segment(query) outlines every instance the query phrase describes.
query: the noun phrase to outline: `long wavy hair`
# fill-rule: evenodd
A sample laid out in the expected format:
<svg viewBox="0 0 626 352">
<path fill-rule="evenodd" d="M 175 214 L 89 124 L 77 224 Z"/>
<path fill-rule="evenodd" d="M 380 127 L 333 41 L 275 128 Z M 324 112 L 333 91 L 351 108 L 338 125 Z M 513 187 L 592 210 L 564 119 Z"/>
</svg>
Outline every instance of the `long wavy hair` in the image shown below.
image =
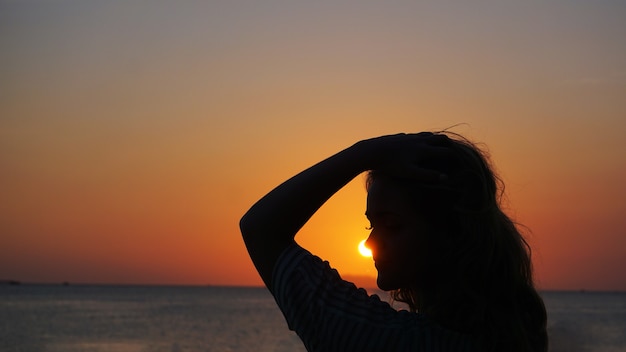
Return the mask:
<svg viewBox="0 0 626 352">
<path fill-rule="evenodd" d="M 544 303 L 534 287 L 532 271 L 531 249 L 514 222 L 503 212 L 501 203 L 504 195 L 504 184 L 491 167 L 488 154 L 476 145 L 459 135 L 448 132 L 435 132 L 436 147 L 447 148 L 447 155 L 418 161 L 420 167 L 439 171 L 447 175 L 447 179 L 437 186 L 421 184 L 407 179 L 398 179 L 381 171 L 373 170 L 368 173 L 367 188 L 375 181 L 382 178 L 402 185 L 412 200 L 419 214 L 443 230 L 444 235 L 429 239 L 430 251 L 434 253 L 431 265 L 437 278 L 437 284 L 435 288 L 403 287 L 390 292 L 393 299 L 407 304 L 411 310 L 422 313 L 444 327 L 472 335 L 481 351 L 547 351 L 548 339 L 546 329 L 547 316 Z"/>
</svg>

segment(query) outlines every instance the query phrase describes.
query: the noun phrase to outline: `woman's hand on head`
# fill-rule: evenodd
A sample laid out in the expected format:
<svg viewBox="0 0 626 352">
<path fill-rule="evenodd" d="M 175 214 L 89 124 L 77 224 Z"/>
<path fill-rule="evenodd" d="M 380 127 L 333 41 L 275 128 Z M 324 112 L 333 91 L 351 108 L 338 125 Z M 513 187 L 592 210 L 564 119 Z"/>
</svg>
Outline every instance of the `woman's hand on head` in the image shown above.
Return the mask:
<svg viewBox="0 0 626 352">
<path fill-rule="evenodd" d="M 450 154 L 450 149 L 445 147 L 451 143 L 447 136 L 440 134 L 434 134 L 430 132 L 421 132 L 417 133 L 407 134 L 403 133 L 383 136 L 365 140 L 359 142 L 364 149 L 364 153 L 367 153 L 368 163 L 368 170 L 374 170 L 381 171 L 400 178 L 406 178 L 429 183 L 435 183 L 445 178 L 447 176 L 435 170 L 420 167 L 420 161 L 436 158 L 443 157 Z"/>
</svg>

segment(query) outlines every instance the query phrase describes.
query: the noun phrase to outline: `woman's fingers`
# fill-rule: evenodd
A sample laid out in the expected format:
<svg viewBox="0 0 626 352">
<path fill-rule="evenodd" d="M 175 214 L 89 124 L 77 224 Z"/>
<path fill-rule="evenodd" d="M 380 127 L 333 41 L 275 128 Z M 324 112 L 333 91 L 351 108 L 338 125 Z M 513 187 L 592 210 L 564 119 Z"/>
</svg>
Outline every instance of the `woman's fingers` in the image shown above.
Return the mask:
<svg viewBox="0 0 626 352">
<path fill-rule="evenodd" d="M 435 170 L 423 168 L 417 166 L 413 164 L 406 164 L 401 166 L 399 165 L 393 168 L 382 170 L 380 171 L 384 171 L 395 177 L 412 180 L 425 183 L 434 184 L 443 181 L 447 178 L 447 175 Z"/>
<path fill-rule="evenodd" d="M 435 134 L 428 132 L 421 132 L 413 134 L 399 134 L 382 137 L 378 140 L 381 144 L 379 146 L 384 152 L 383 160 L 381 160 L 376 169 L 397 177 L 410 179 L 421 182 L 430 183 L 436 183 L 445 180 L 448 176 L 438 170 L 425 166 L 431 164 L 433 160 L 443 160 L 451 158 L 452 154 L 452 150 L 447 147 L 452 144 L 448 136 Z"/>
</svg>

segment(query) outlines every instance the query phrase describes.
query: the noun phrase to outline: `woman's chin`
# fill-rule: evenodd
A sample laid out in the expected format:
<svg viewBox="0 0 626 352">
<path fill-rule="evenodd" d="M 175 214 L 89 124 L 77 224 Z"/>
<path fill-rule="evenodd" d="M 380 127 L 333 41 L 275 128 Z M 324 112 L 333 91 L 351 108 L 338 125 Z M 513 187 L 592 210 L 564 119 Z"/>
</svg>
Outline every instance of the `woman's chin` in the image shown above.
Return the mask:
<svg viewBox="0 0 626 352">
<path fill-rule="evenodd" d="M 389 291 L 394 290 L 398 288 L 396 284 L 393 282 L 384 278 L 379 275 L 377 279 L 377 285 L 381 290 L 385 291 Z"/>
</svg>

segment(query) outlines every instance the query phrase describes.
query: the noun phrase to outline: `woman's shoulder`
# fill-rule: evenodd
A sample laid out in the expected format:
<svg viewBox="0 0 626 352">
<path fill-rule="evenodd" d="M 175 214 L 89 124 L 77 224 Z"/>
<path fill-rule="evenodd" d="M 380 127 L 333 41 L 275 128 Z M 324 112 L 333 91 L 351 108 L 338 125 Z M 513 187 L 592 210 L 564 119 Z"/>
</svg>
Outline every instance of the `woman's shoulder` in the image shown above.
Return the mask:
<svg viewBox="0 0 626 352">
<path fill-rule="evenodd" d="M 384 296 L 382 292 L 377 294 L 358 287 L 351 282 L 343 280 L 337 271 L 327 262 L 296 245 L 286 250 L 281 256 L 275 269 L 275 284 L 273 293 L 279 306 L 285 317 L 291 330 L 297 331 L 310 350 L 356 350 L 369 351 L 392 350 L 413 350 L 436 351 L 439 344 L 451 344 L 451 346 L 469 346 L 469 338 L 439 326 L 422 314 L 394 308 Z M 462 348 L 449 350 L 467 350 Z M 438 349 L 444 352 L 448 349 Z"/>
</svg>

